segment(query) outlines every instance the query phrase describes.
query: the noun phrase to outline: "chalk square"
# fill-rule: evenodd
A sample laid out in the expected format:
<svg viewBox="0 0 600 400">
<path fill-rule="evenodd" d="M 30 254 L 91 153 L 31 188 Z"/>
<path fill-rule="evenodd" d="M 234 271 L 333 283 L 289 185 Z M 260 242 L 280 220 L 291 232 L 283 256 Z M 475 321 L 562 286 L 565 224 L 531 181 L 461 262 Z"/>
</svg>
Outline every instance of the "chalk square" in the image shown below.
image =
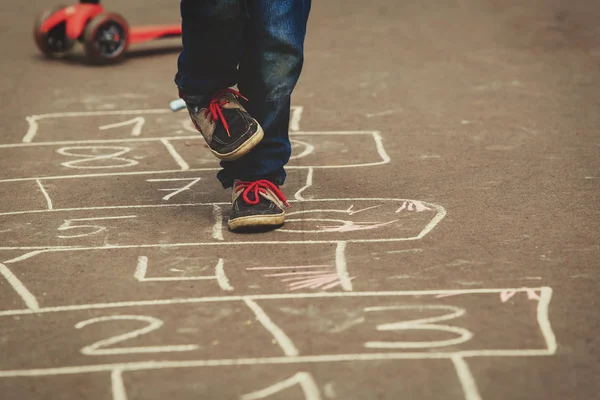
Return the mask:
<svg viewBox="0 0 600 400">
<path fill-rule="evenodd" d="M 530 351 L 542 353 L 549 351 L 549 342 L 540 323 L 547 320 L 547 304 L 549 297 L 539 298 L 541 290 L 531 292 L 520 291 L 512 304 L 506 305 L 500 297 L 502 293 L 469 293 L 465 291 L 454 296 L 444 293 L 426 292 L 422 295 L 398 292 L 365 295 L 347 296 L 332 298 L 292 298 L 278 300 L 260 299 L 258 303 L 276 324 L 286 333 L 301 355 L 352 353 L 358 354 L 405 353 L 413 354 L 415 358 L 435 358 L 453 354 L 463 354 L 472 356 L 514 351 L 516 356 L 519 352 L 526 356 Z M 535 293 L 536 299 L 531 299 L 531 293 Z M 344 343 L 342 351 L 338 343 Z"/>
<path fill-rule="evenodd" d="M 282 350 L 260 323 L 256 322 L 254 314 L 242 301 L 225 303 L 169 305 L 165 306 L 113 308 L 85 310 L 1 317 L 3 329 L 3 356 L 0 360 L 0 377 L 2 371 L 102 365 L 113 363 L 143 362 L 155 360 L 182 360 L 236 358 L 274 357 L 283 355 Z"/>
<path fill-rule="evenodd" d="M 175 299 L 213 298 L 265 294 L 289 294 L 345 291 L 339 276 L 348 272 L 347 277 L 353 285 L 359 285 L 365 274 L 365 270 L 354 265 L 346 266 L 347 270 L 338 271 L 336 264 L 336 246 L 328 244 L 306 245 L 304 265 L 291 261 L 281 245 L 250 246 L 243 249 L 244 258 L 230 257 L 223 253 L 223 246 L 204 246 L 200 252 L 197 247 L 183 246 L 134 249 L 109 249 L 60 251 L 35 253 L 20 253 L 12 252 L 0 261 L 19 260 L 13 263 L 6 263 L 12 272 L 36 299 L 40 307 L 84 306 L 101 303 L 171 301 Z M 8 285 L 0 294 L 0 307 L 5 310 L 21 309 L 26 305 Z M 29 258 L 18 260 L 17 256 L 31 254 Z"/>
<path fill-rule="evenodd" d="M 300 244 L 348 242 L 388 242 L 418 240 L 431 231 L 445 216 L 444 208 L 434 204 L 412 200 L 394 199 L 327 199 L 321 200 L 291 201 L 292 207 L 288 212 L 286 225 L 274 231 L 248 236 L 228 231 L 226 223 L 231 203 L 188 204 L 177 207 L 147 207 L 88 210 L 57 210 L 53 212 L 38 212 L 29 214 L 0 216 L 0 222 L 14 226 L 15 232 L 0 233 L 0 239 L 7 250 L 15 248 L 28 249 L 91 247 L 116 248 L 120 247 L 180 245 L 264 244 L 289 243 Z M 177 230 L 162 230 L 159 226 L 174 226 Z M 189 232 L 194 232 L 194 237 L 190 237 Z"/>
<path fill-rule="evenodd" d="M 238 399 L 257 393 L 272 393 L 264 398 L 315 399 L 323 399 L 334 398 L 352 400 L 378 399 L 385 400 L 398 399 L 398 392 L 405 398 L 420 400 L 436 400 L 440 398 L 460 400 L 465 398 L 451 362 L 447 360 L 396 360 L 390 361 L 337 362 L 302 363 L 287 365 L 260 365 L 162 369 L 125 372 L 123 376 L 125 390 L 131 397 L 151 400 L 168 398 L 187 399 Z M 374 384 L 372 373 L 378 371 L 388 371 L 378 374 Z"/>
<path fill-rule="evenodd" d="M 139 172 L 143 171 L 166 170 L 181 170 L 182 168 L 169 152 L 168 148 L 162 143 L 158 141 L 151 142 L 117 143 L 100 143 L 56 144 L 40 146 L 36 145 L 20 147 L 0 147 L 0 181 L 13 181 L 57 176 L 90 175 Z"/>
</svg>

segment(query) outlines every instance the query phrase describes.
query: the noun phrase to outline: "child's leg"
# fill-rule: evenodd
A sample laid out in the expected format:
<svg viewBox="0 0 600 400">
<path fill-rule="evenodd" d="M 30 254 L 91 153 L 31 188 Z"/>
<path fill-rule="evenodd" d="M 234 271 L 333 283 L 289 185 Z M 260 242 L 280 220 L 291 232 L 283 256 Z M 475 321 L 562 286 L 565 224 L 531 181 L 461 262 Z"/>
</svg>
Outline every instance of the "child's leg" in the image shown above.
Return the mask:
<svg viewBox="0 0 600 400">
<path fill-rule="evenodd" d="M 178 69 L 175 79 L 176 84 L 188 100 L 204 105 L 210 100 L 210 96 L 216 91 L 230 87 L 237 83 L 237 67 L 242 49 L 242 38 L 244 11 L 241 0 L 182 0 L 180 5 L 182 21 L 182 40 L 183 48 L 178 60 Z"/>
<path fill-rule="evenodd" d="M 221 161 L 223 170 L 219 172 L 218 177 L 224 187 L 229 187 L 235 179 L 250 181 L 261 179 L 267 179 L 279 185 L 283 184 L 286 176 L 284 167 L 289 160 L 291 149 L 288 135 L 291 94 L 299 78 L 303 64 L 303 50 L 306 31 L 306 26 L 311 4 L 310 0 L 246 0 L 249 13 L 249 20 L 244 31 L 244 47 L 240 64 L 239 89 L 249 100 L 246 107 L 249 112 L 261 125 L 265 133 L 264 138 L 251 152 L 242 158 L 233 162 Z"/>
</svg>

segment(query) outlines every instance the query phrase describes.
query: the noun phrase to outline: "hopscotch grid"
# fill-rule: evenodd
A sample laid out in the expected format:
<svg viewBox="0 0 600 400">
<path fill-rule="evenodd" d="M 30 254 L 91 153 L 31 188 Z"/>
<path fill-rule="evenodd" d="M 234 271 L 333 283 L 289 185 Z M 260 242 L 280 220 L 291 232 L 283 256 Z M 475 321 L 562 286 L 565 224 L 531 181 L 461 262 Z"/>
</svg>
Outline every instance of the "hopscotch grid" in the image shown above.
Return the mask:
<svg viewBox="0 0 600 400">
<path fill-rule="evenodd" d="M 319 356 L 301 356 L 283 331 L 283 339 L 277 330 L 278 328 L 253 300 L 258 299 L 283 298 L 278 295 L 233 296 L 226 298 L 231 301 L 241 300 L 247 304 L 268 331 L 272 333 L 270 323 L 276 328 L 274 336 L 288 357 L 272 357 L 249 359 L 200 360 L 182 361 L 157 361 L 39 369 L 29 370 L 0 371 L 0 377 L 11 376 L 33 376 L 104 371 L 111 371 L 111 379 L 114 400 L 127 400 L 122 375 L 123 371 L 134 371 L 151 369 L 238 365 L 277 364 L 394 359 L 419 359 L 442 358 L 452 359 L 467 400 L 481 400 L 476 383 L 465 360 L 466 357 L 493 356 L 552 355 L 556 350 L 556 340 L 548 318 L 548 309 L 553 289 L 546 287 L 535 289 L 509 289 L 517 292 L 529 290 L 541 290 L 541 296 L 537 309 L 538 323 L 547 346 L 546 350 L 533 349 L 519 350 L 475 350 L 446 353 L 386 353 L 350 354 Z M 71 117 L 89 115 L 127 115 L 135 113 L 140 110 L 123 110 L 114 112 L 92 112 L 47 114 L 27 117 L 29 129 L 21 144 L 0 145 L 0 148 L 39 145 L 31 143 L 37 132 L 37 121 L 47 118 L 58 117 Z M 379 132 L 353 132 L 363 134 L 370 133 L 374 138 L 378 154 L 382 161 L 373 163 L 339 166 L 295 167 L 289 169 L 308 169 L 307 185 L 296 192 L 294 197 L 299 201 L 303 201 L 302 192 L 312 185 L 312 175 L 315 168 L 346 168 L 360 166 L 382 165 L 390 162 L 390 158 L 383 146 L 383 140 Z M 362 240 L 350 240 L 348 241 L 310 241 L 310 243 L 336 243 L 336 269 L 344 290 L 351 291 L 352 285 L 345 266 L 345 247 L 348 242 L 366 242 Z M 177 152 L 169 141 L 181 139 L 199 139 L 195 136 L 149 138 L 117 141 L 146 141 L 159 140 L 167 149 L 182 170 L 190 170 L 189 166 Z M 325 293 L 288 295 L 284 298 L 331 297 L 346 297 L 339 294 L 354 296 L 367 294 L 380 295 L 401 292 L 359 292 L 357 293 Z M 44 179 L 69 179 L 65 177 L 18 178 L 17 180 L 35 180 L 46 199 L 48 210 L 37 210 L 15 213 L 20 214 L 53 211 L 52 202 L 41 182 Z M 416 238 L 420 239 L 432 230 L 446 215 L 445 208 L 434 205 L 438 213 Z M 5 263 L 21 261 L 46 251 L 54 251 L 50 248 L 43 248 L 5 262 Z M 15 310 L 28 314 L 61 308 L 55 307 L 40 309 L 34 297 L 36 307 L 32 308 L 28 303 L 29 310 Z M 292 131 L 300 135 L 299 122 L 302 111 L 300 106 L 297 119 L 292 118 Z M 10 282 L 12 278 L 6 277 L 13 273 L 5 265 L 0 263 L 0 272 Z M 110 143 L 118 140 L 94 141 L 69 141 L 53 143 Z M 81 175 L 81 177 L 98 176 L 130 175 L 131 173 Z M 162 110 L 143 110 L 142 114 L 164 113 L 169 111 Z M 500 293 L 508 289 L 490 289 L 494 292 L 477 291 L 477 293 Z M 461 293 L 461 290 L 443 291 L 436 290 L 435 294 L 450 293 Z M 135 173 L 135 175 L 142 174 L 177 172 L 169 171 L 145 172 Z M 378 242 L 405 240 L 413 239 L 401 238 L 388 240 L 372 240 Z M 174 299 L 175 300 L 203 300 L 208 298 Z M 334 132 L 328 134 L 351 134 L 348 132 Z M 195 170 L 197 171 L 218 170 L 217 168 Z M 474 294 L 474 290 L 465 290 L 464 293 Z M 216 208 L 223 203 L 210 203 Z M 7 315 L 16 315 L 0 312 L 0 316 Z M 0 180 L 0 182 L 10 182 L 15 180 Z M 181 205 L 155 205 L 159 206 L 183 206 Z M 85 248 L 72 248 L 72 250 L 81 250 Z M 193 207 L 202 204 L 188 204 Z M 0 215 L 13 215 L 13 213 L 5 213 Z M 252 244 L 251 242 L 231 244 Z M 219 277 L 219 263 L 216 270 Z M 218 259 L 220 263 L 222 271 L 222 259 Z M 69 250 L 63 247 L 57 250 Z M 338 256 L 341 248 L 342 257 Z M 429 291 L 413 291 L 423 293 Z M 111 305 L 120 303 L 105 303 Z M 35 131 L 31 132 L 35 124 Z"/>
</svg>

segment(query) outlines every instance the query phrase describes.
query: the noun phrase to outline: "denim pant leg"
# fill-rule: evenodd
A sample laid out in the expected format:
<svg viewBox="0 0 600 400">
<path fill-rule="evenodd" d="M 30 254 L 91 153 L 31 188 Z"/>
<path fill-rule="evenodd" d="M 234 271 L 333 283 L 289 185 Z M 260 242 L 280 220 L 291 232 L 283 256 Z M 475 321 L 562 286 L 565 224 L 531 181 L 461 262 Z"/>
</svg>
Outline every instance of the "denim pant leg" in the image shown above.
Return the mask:
<svg viewBox="0 0 600 400">
<path fill-rule="evenodd" d="M 180 6 L 182 22 L 182 43 L 183 47 L 178 59 L 178 68 L 175 78 L 175 82 L 187 99 L 199 104 L 206 103 L 212 94 L 218 90 L 230 87 L 236 84 L 238 79 L 237 67 L 241 55 L 243 43 L 243 30 L 246 14 L 243 0 L 181 0 Z"/>
<path fill-rule="evenodd" d="M 249 154 L 238 160 L 230 162 L 221 161 L 222 170 L 217 175 L 224 188 L 230 187 L 234 179 L 251 180 L 268 179 L 279 185 L 284 183 L 286 176 L 284 167 L 289 160 L 291 153 L 291 146 L 288 135 L 291 99 L 291 95 L 300 76 L 304 59 L 304 42 L 306 34 L 306 27 L 311 4 L 311 0 L 246 0 L 249 16 L 244 31 L 244 44 L 239 66 L 239 79 L 238 86 L 242 94 L 250 100 L 244 105 L 249 112 L 263 127 L 265 134 L 264 138 Z"/>
</svg>

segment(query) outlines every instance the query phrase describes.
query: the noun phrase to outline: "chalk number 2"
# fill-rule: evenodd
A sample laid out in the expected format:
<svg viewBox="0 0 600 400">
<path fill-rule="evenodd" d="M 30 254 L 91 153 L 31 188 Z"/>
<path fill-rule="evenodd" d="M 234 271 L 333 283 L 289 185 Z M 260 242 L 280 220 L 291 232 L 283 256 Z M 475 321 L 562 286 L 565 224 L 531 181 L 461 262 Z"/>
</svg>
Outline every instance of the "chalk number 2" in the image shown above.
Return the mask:
<svg viewBox="0 0 600 400">
<path fill-rule="evenodd" d="M 131 347 L 109 348 L 107 347 L 131 339 L 132 339 L 159 329 L 164 324 L 161 320 L 153 317 L 137 315 L 119 315 L 117 316 L 108 316 L 89 319 L 76 324 L 75 328 L 80 329 L 92 324 L 118 320 L 128 320 L 146 322 L 147 326 L 122 334 L 98 341 L 90 345 L 84 347 L 79 351 L 86 355 L 110 355 L 140 353 L 175 352 L 189 351 L 199 349 L 197 345 L 148 346 L 140 347 Z"/>
</svg>

